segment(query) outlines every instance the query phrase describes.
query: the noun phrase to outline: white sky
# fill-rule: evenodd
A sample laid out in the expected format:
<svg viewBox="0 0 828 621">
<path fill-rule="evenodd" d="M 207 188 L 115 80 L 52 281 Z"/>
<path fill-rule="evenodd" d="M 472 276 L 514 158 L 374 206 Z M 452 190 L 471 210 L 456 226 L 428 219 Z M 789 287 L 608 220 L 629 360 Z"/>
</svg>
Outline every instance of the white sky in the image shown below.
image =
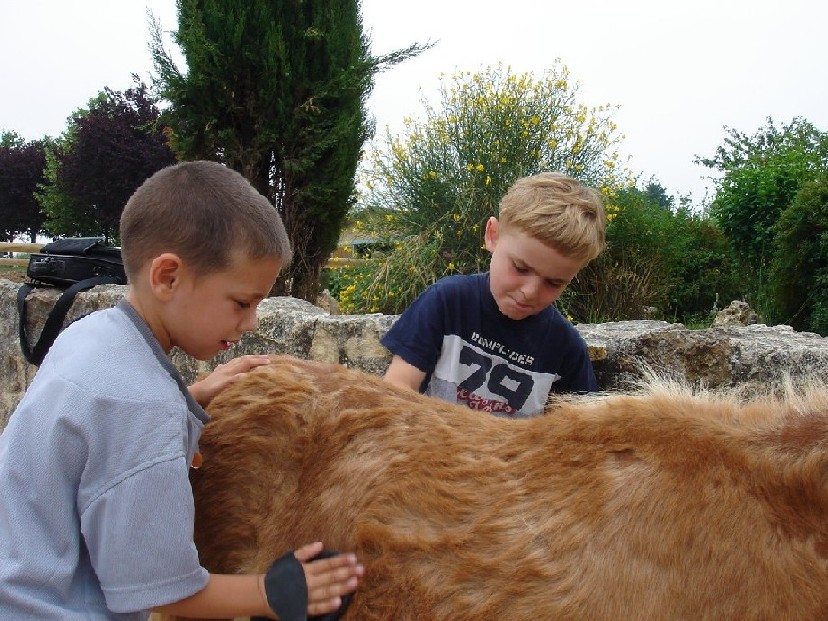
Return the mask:
<svg viewBox="0 0 828 621">
<path fill-rule="evenodd" d="M 458 70 L 476 71 L 503 61 L 516 73 L 531 72 L 539 75 L 559 58 L 580 85 L 580 102 L 590 107 L 608 103 L 620 107 L 613 117 L 624 137 L 622 153 L 631 157 L 629 166 L 645 181 L 654 175 L 671 194 L 690 194 L 698 205 L 703 200 L 709 171 L 692 163 L 695 155 L 711 156 L 724 139 L 726 125 L 752 135 L 771 116 L 778 126 L 799 115 L 828 132 L 828 3 L 818 0 L 586 0 L 563 2 L 548 0 L 362 0 L 363 21 L 378 55 L 417 42 L 436 41 L 434 49 L 378 75 L 369 105 L 380 134 L 385 126 L 399 132 L 404 117 L 423 113 L 422 97 L 434 98 L 443 72 L 447 77 Z M 0 129 L 13 130 L 28 140 L 62 133 L 68 116 L 105 86 L 121 91 L 131 86 L 131 72 L 149 81 L 151 66 L 146 8 L 150 8 L 167 31 L 177 28 L 175 0 L 0 0 Z"/>
</svg>

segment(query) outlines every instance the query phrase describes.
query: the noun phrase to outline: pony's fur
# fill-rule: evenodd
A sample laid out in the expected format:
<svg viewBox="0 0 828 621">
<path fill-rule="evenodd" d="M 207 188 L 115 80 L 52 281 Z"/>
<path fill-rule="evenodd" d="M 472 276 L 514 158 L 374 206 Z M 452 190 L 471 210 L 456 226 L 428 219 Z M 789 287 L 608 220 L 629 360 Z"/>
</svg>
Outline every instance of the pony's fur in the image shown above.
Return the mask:
<svg viewBox="0 0 828 621">
<path fill-rule="evenodd" d="M 367 571 L 345 618 L 353 621 L 460 620 L 697 620 L 710 619 L 825 620 L 828 612 L 828 392 L 817 390 L 800 399 L 771 399 L 742 405 L 735 399 L 693 395 L 666 385 L 639 396 L 614 396 L 588 403 L 561 403 L 541 417 L 510 421 L 394 388 L 377 377 L 335 366 L 282 357 L 256 370 L 215 399 L 201 443 L 205 463 L 192 476 L 196 505 L 196 541 L 204 565 L 213 572 L 259 572 L 284 551 L 318 539 L 331 549 L 356 552 Z"/>
</svg>

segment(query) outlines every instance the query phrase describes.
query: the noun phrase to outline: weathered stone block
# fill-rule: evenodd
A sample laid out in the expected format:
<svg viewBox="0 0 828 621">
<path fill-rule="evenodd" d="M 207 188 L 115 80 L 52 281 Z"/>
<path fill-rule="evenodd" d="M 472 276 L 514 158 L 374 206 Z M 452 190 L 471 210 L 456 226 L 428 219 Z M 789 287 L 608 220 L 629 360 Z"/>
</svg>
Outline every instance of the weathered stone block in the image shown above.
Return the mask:
<svg viewBox="0 0 828 621">
<path fill-rule="evenodd" d="M 828 382 L 828 339 L 812 333 L 797 333 L 787 326 L 747 325 L 725 325 L 702 330 L 688 330 L 683 325 L 651 320 L 577 325 L 578 329 L 588 344 L 600 389 L 606 391 L 627 391 L 642 378 L 648 368 L 714 389 L 738 386 L 751 391 L 776 383 L 787 374 L 796 379 L 814 376 Z M 377 314 L 365 315 L 333 315 L 303 300 L 281 297 L 264 300 L 258 309 L 259 325 L 257 331 L 246 335 L 232 350 L 223 353 L 208 363 L 197 361 L 179 351 L 173 351 L 172 359 L 188 382 L 233 357 L 249 353 L 283 354 L 330 363 L 337 363 L 376 374 L 382 374 L 390 361 L 390 353 L 378 342 L 397 317 Z M 0 425 L 1 429 L 37 370 L 23 359 L 19 343 L 16 298 L 19 284 L 0 278 L 0 358 L 4 363 L 0 369 Z M 68 317 L 69 321 L 94 310 L 111 306 L 126 293 L 126 286 L 106 285 L 78 295 Z M 29 341 L 36 339 L 48 313 L 59 293 L 56 289 L 43 288 L 33 292 L 27 300 Z"/>
</svg>

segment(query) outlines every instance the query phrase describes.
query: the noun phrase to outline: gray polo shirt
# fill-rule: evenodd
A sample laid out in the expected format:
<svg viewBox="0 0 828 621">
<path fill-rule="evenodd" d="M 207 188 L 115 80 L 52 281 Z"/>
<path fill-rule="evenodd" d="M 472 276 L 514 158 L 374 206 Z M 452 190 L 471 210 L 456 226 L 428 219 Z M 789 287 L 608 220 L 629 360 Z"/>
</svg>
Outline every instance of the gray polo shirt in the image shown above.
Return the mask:
<svg viewBox="0 0 828 621">
<path fill-rule="evenodd" d="M 152 607 L 179 600 L 200 591 L 208 581 L 207 571 L 200 566 L 193 540 L 194 504 L 187 474 L 207 414 L 190 396 L 178 373 L 146 325 L 129 304 L 122 300 L 116 307 L 94 313 L 72 324 L 58 337 L 0 438 L 0 619 L 146 619 Z"/>
</svg>

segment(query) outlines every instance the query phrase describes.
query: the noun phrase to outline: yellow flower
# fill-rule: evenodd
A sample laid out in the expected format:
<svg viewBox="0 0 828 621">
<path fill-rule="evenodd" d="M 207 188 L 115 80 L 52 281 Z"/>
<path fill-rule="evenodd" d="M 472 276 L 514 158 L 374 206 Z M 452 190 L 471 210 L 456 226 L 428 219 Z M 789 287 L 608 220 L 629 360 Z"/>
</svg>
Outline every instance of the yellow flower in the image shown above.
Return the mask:
<svg viewBox="0 0 828 621">
<path fill-rule="evenodd" d="M 456 222 L 458 222 L 460 219 L 460 215 L 455 213 L 456 214 L 452 214 L 452 219 Z"/>
</svg>

